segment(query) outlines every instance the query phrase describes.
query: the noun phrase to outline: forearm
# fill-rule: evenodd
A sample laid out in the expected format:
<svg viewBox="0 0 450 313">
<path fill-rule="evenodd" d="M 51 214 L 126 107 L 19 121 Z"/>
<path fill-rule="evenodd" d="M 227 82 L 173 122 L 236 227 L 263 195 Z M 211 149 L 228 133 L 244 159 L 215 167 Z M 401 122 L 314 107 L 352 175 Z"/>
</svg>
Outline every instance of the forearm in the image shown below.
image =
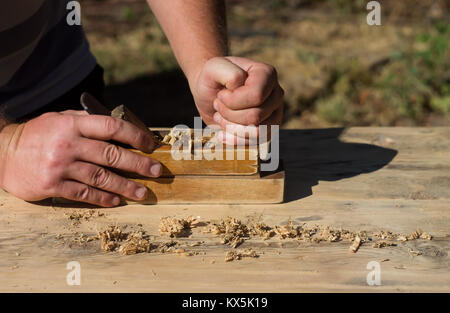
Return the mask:
<svg viewBox="0 0 450 313">
<path fill-rule="evenodd" d="M 191 84 L 196 79 L 198 72 L 206 61 L 213 57 L 227 55 L 227 38 L 225 5 L 223 0 L 147 0 L 147 1 L 163 29 L 171 45 L 178 62 Z"/>
</svg>

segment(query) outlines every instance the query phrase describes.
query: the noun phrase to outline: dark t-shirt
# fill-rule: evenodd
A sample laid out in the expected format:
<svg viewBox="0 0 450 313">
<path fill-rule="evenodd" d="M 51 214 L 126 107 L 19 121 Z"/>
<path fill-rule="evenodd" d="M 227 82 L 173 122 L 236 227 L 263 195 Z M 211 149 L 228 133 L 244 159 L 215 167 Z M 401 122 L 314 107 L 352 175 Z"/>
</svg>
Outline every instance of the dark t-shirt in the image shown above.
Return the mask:
<svg viewBox="0 0 450 313">
<path fill-rule="evenodd" d="M 73 12 L 73 6 L 67 8 L 68 0 L 2 0 L 0 6 L 0 112 L 9 119 L 15 120 L 40 108 L 59 97 L 82 81 L 96 65 L 96 61 L 89 50 L 89 46 L 81 26 L 68 24 L 67 19 L 68 14 Z"/>
</svg>

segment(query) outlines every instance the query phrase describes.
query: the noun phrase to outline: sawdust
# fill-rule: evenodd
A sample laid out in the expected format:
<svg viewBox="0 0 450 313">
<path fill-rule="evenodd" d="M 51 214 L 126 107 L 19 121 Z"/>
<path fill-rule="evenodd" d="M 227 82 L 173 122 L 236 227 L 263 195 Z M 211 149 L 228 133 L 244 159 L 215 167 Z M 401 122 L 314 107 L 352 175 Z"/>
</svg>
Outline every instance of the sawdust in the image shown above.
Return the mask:
<svg viewBox="0 0 450 313">
<path fill-rule="evenodd" d="M 226 254 L 225 258 L 225 262 L 229 262 L 237 260 L 240 260 L 245 257 L 256 258 L 260 257 L 259 256 L 253 249 L 249 248 L 247 249 L 241 249 L 229 251 Z"/>
<path fill-rule="evenodd" d="M 371 246 L 374 248 L 382 248 L 392 246 L 396 246 L 396 244 L 395 243 L 383 240 L 381 240 L 376 242 Z"/>
<path fill-rule="evenodd" d="M 418 256 L 422 255 L 422 252 L 414 250 L 410 248 L 408 248 L 408 251 L 411 256 Z"/>
<path fill-rule="evenodd" d="M 173 217 L 164 217 L 160 219 L 159 229 L 162 234 L 168 234 L 170 238 L 186 237 L 190 235 L 191 229 L 195 227 L 199 223 L 198 219 L 191 216 L 189 216 L 185 219 L 180 219 Z"/>
<path fill-rule="evenodd" d="M 258 236 L 262 238 L 263 240 L 267 240 L 271 238 L 276 235 L 276 231 L 271 227 L 267 225 L 264 223 L 255 223 L 251 225 L 249 230 L 251 235 Z"/>
<path fill-rule="evenodd" d="M 120 246 L 118 250 L 121 254 L 126 255 L 136 254 L 139 253 L 150 252 L 151 246 L 148 235 L 144 231 L 140 230 L 141 231 L 135 231 L 128 234 L 126 239 L 124 243 Z"/>
<path fill-rule="evenodd" d="M 334 243 L 346 241 L 350 243 L 349 252 L 356 253 L 365 243 L 372 242 L 372 248 L 382 248 L 396 246 L 398 241 L 402 242 L 420 239 L 431 240 L 431 235 L 419 229 L 409 234 L 404 234 L 383 230 L 372 233 L 364 231 L 351 231 L 340 228 L 334 228 L 328 225 L 317 225 L 307 226 L 306 224 L 294 225 L 290 218 L 283 226 L 271 226 L 261 222 L 250 222 L 246 223 L 233 217 L 217 220 L 200 222 L 198 217 L 189 216 L 185 218 L 165 217 L 161 218 L 159 225 L 160 234 L 173 238 L 188 237 L 192 234 L 191 229 L 197 227 L 204 226 L 203 232 L 212 234 L 220 238 L 220 243 L 235 249 L 248 240 L 256 238 L 264 241 L 265 246 L 271 246 L 267 241 L 276 237 L 281 240 L 316 243 L 325 242 Z M 103 231 L 94 236 L 75 232 L 72 238 L 72 243 L 84 244 L 100 239 L 100 246 L 103 251 L 110 252 L 118 252 L 124 255 L 129 255 L 141 253 L 167 253 L 182 256 L 192 256 L 207 253 L 195 251 L 187 251 L 186 249 L 203 245 L 205 241 L 186 242 L 182 243 L 174 240 L 163 242 L 156 242 L 141 228 L 143 224 L 138 224 L 139 230 L 124 231 L 127 225 L 120 227 L 116 225 L 108 227 Z M 257 253 L 250 248 L 227 251 L 225 262 L 240 260 L 245 257 L 260 257 Z M 66 215 L 72 221 L 88 220 L 94 217 L 105 216 L 100 212 L 92 210 L 89 211 L 75 211 Z M 409 254 L 413 256 L 421 255 L 422 252 L 409 249 Z M 59 240 L 63 236 L 58 234 L 55 238 Z M 283 248 L 283 242 L 277 243 Z"/>
<path fill-rule="evenodd" d="M 72 221 L 72 225 L 74 226 L 78 226 L 82 221 L 87 221 L 91 219 L 92 218 L 104 217 L 105 215 L 104 213 L 97 210 L 78 210 L 63 214 L 68 218 L 66 219 L 68 219 Z"/>
<path fill-rule="evenodd" d="M 424 232 L 420 229 L 417 229 L 417 230 L 408 235 L 390 232 L 391 231 L 381 231 L 379 232 L 374 234 L 374 237 L 384 240 L 386 239 L 389 240 L 394 240 L 403 242 L 408 241 L 419 239 L 432 240 L 432 236 L 428 233 Z"/>
<path fill-rule="evenodd" d="M 249 238 L 249 230 L 247 226 L 239 220 L 231 217 L 229 217 L 223 220 L 211 222 L 209 226 L 205 231 L 205 232 L 220 236 L 221 238 L 221 243 L 229 245 L 233 248 L 235 248 L 242 244 L 245 240 Z"/>
</svg>

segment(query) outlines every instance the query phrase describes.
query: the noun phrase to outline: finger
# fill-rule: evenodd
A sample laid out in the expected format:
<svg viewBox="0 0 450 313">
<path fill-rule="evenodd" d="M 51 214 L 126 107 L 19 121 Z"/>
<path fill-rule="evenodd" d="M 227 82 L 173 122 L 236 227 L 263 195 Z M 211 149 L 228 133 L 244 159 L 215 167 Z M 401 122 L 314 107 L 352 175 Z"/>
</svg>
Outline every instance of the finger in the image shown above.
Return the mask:
<svg viewBox="0 0 450 313">
<path fill-rule="evenodd" d="M 66 111 L 62 111 L 59 113 L 64 114 L 75 115 L 80 116 L 84 116 L 89 115 L 88 112 L 87 112 L 83 110 L 64 110 Z"/>
<path fill-rule="evenodd" d="M 65 180 L 59 188 L 58 195 L 70 200 L 88 203 L 104 207 L 109 207 L 116 206 L 120 204 L 120 198 L 116 195 L 96 189 L 87 185 L 73 181 Z"/>
<path fill-rule="evenodd" d="M 147 132 L 130 123 L 120 119 L 107 116 L 95 115 L 90 115 L 86 116 L 81 116 L 76 119 L 76 125 L 82 136 L 84 136 L 92 139 L 105 140 L 113 140 L 128 144 L 139 150 L 149 153 L 153 151 L 155 144 L 151 132 Z"/>
<path fill-rule="evenodd" d="M 283 90 L 278 85 L 272 92 L 272 94 L 258 107 L 254 107 L 247 109 L 234 110 L 229 108 L 227 105 L 223 104 L 221 100 L 217 99 L 215 100 L 214 105 L 215 109 L 219 112 L 222 117 L 237 124 L 246 125 L 259 125 L 265 120 L 281 105 L 283 96 Z"/>
<path fill-rule="evenodd" d="M 116 174 L 102 167 L 85 162 L 78 162 L 72 163 L 71 167 L 67 169 L 66 178 L 72 179 L 90 186 L 124 196 L 130 199 L 137 200 L 137 201 L 145 199 L 147 195 L 147 188 L 141 184 L 131 181 Z"/>
<path fill-rule="evenodd" d="M 227 120 L 220 116 L 220 113 L 215 113 L 215 120 L 217 115 L 219 115 L 217 119 L 221 121 L 217 123 L 219 124 L 223 131 L 223 132 L 218 134 L 218 139 L 226 143 L 230 144 L 234 144 L 241 143 L 240 138 L 253 139 L 260 136 L 260 128 L 252 126 L 245 126 L 234 123 Z M 261 125 L 267 125 L 267 138 L 270 138 L 271 129 L 270 125 L 280 125 L 282 121 L 283 113 L 283 107 L 279 107 L 270 117 L 261 123 Z"/>
<path fill-rule="evenodd" d="M 257 63 L 250 68 L 248 72 L 248 77 L 246 80 L 244 85 L 234 90 L 223 89 L 218 94 L 218 98 L 228 107 L 234 110 L 238 110 L 257 107 L 268 98 L 276 87 L 277 83 L 277 75 L 276 71 L 273 67 L 261 63 Z"/>
<path fill-rule="evenodd" d="M 218 86 L 223 86 L 229 90 L 233 90 L 245 84 L 244 83 L 247 78 L 247 73 L 241 68 L 229 60 L 225 58 L 216 57 L 211 59 L 205 64 L 204 69 L 205 78 L 209 78 L 205 81 L 210 81 L 215 82 L 216 86 L 210 86 L 215 89 Z"/>
<path fill-rule="evenodd" d="M 143 176 L 152 177 L 157 177 L 161 175 L 162 169 L 161 164 L 154 160 L 148 157 L 140 155 L 131 151 L 103 141 L 92 140 L 85 138 L 80 138 L 81 141 L 79 145 L 75 156 L 78 160 L 85 161 L 108 167 L 114 168 L 129 172 L 133 172 Z"/>
</svg>

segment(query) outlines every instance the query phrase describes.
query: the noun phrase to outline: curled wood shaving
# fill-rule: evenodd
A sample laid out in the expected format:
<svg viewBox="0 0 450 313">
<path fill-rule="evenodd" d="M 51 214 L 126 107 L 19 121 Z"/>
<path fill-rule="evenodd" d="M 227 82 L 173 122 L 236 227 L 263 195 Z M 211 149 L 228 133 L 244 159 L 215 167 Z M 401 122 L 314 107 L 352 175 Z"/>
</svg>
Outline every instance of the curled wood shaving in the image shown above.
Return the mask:
<svg viewBox="0 0 450 313">
<path fill-rule="evenodd" d="M 246 249 L 241 249 L 227 252 L 225 258 L 225 262 L 230 262 L 236 260 L 240 260 L 245 257 L 247 257 L 256 258 L 260 256 L 252 249 L 250 248 Z"/>
<path fill-rule="evenodd" d="M 101 242 L 101 246 L 102 250 L 107 251 L 114 251 L 120 246 L 120 242 L 126 239 L 128 234 L 127 233 L 123 233 L 121 229 L 117 226 L 109 226 L 105 231 L 101 232 L 98 233 L 98 237 L 100 238 Z"/>
<path fill-rule="evenodd" d="M 128 255 L 147 252 L 147 253 L 151 251 L 151 246 L 148 235 L 146 235 L 144 231 L 136 231 L 131 233 L 127 234 L 127 238 L 125 242 L 119 247 L 118 251 L 124 255 Z"/>
<path fill-rule="evenodd" d="M 249 238 L 249 231 L 247 226 L 239 220 L 234 218 L 228 217 L 227 219 L 214 222 L 212 222 L 206 232 L 212 233 L 212 234 L 220 236 L 222 238 L 221 243 L 230 245 L 231 247 L 235 248 L 242 244 L 245 240 Z"/>
<path fill-rule="evenodd" d="M 263 223 L 255 223 L 250 226 L 249 229 L 250 234 L 252 235 L 261 237 L 263 240 L 267 240 L 276 235 L 276 231 L 271 227 Z"/>
<path fill-rule="evenodd" d="M 124 255 L 128 255 L 146 252 L 150 252 L 151 246 L 148 235 L 144 231 L 140 230 L 129 232 L 123 232 L 121 228 L 117 226 L 109 226 L 105 231 L 99 232 L 97 236 L 101 241 L 101 246 L 102 250 L 110 252 L 117 251 Z"/>
<path fill-rule="evenodd" d="M 195 217 L 190 216 L 185 219 L 180 219 L 173 217 L 164 217 L 160 219 L 159 229 L 162 234 L 167 234 L 173 238 L 184 237 L 189 236 L 190 230 L 196 226 L 199 222 Z"/>
<path fill-rule="evenodd" d="M 192 129 L 182 129 L 172 128 L 168 134 L 164 136 L 161 142 L 164 144 L 173 146 L 176 141 L 181 140 L 189 140 L 191 143 L 193 138 L 193 133 Z"/>
<path fill-rule="evenodd" d="M 292 223 L 291 219 L 289 219 L 287 224 L 283 226 L 277 226 L 275 227 L 275 231 L 281 239 L 290 238 L 295 238 L 300 236 L 300 226 L 294 226 Z"/>
</svg>

